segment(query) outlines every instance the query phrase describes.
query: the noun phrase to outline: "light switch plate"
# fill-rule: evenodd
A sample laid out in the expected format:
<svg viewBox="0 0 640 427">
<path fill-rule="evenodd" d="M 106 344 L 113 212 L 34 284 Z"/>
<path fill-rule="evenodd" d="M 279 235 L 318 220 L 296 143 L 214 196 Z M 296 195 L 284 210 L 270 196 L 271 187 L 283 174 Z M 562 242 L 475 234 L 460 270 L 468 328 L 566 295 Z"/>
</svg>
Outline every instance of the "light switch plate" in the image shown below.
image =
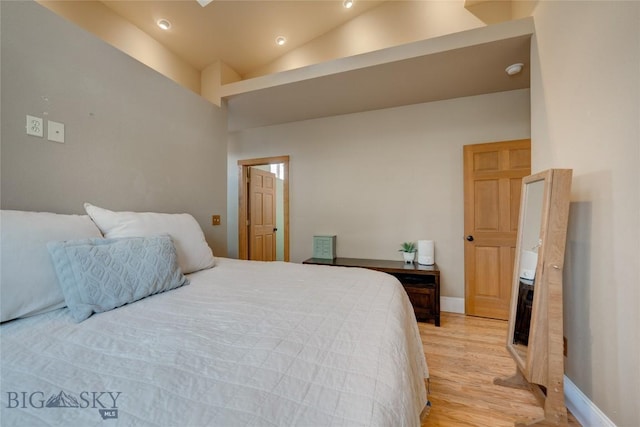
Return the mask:
<svg viewBox="0 0 640 427">
<path fill-rule="evenodd" d="M 65 143 L 65 133 L 64 124 L 57 122 L 52 121 L 48 121 L 48 140 L 60 143 Z"/>
<path fill-rule="evenodd" d="M 26 134 L 39 137 L 43 137 L 43 119 L 38 117 L 27 115 L 26 118 Z"/>
</svg>

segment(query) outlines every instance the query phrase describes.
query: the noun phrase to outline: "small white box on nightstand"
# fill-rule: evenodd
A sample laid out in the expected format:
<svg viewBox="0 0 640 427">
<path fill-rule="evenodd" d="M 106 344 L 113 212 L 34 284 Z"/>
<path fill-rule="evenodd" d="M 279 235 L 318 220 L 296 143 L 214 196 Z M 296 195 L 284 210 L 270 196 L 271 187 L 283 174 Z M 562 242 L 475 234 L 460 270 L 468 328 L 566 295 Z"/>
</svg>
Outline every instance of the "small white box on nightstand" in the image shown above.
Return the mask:
<svg viewBox="0 0 640 427">
<path fill-rule="evenodd" d="M 336 235 L 319 235 L 313 237 L 313 258 L 328 259 L 336 259 Z"/>
</svg>

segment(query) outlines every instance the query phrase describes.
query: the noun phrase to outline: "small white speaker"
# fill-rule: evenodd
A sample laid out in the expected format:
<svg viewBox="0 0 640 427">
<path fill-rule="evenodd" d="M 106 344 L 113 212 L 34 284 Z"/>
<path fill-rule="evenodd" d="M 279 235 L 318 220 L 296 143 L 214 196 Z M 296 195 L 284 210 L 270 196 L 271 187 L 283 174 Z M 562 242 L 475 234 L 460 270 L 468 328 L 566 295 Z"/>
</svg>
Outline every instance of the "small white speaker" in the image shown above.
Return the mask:
<svg viewBox="0 0 640 427">
<path fill-rule="evenodd" d="M 435 265 L 434 244 L 434 240 L 418 240 L 418 263 L 422 265 Z"/>
</svg>

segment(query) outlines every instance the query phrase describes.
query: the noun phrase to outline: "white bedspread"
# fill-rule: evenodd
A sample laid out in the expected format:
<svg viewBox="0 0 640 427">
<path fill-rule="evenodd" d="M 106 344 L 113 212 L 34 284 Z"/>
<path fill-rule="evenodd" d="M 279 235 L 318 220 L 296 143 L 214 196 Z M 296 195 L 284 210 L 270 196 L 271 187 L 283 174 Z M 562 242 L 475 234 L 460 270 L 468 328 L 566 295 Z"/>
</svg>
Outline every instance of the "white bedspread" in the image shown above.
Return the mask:
<svg viewBox="0 0 640 427">
<path fill-rule="evenodd" d="M 115 425 L 218 426 L 418 426 L 420 413 L 427 401 L 423 378 L 429 376 L 412 307 L 400 284 L 393 277 L 369 270 L 284 263 L 262 263 L 217 258 L 217 267 L 189 275 L 192 284 L 74 323 L 66 309 L 3 324 L 0 328 L 1 383 L 0 420 L 2 426 L 62 425 L 67 426 Z M 48 401 L 59 407 L 46 407 Z"/>
</svg>

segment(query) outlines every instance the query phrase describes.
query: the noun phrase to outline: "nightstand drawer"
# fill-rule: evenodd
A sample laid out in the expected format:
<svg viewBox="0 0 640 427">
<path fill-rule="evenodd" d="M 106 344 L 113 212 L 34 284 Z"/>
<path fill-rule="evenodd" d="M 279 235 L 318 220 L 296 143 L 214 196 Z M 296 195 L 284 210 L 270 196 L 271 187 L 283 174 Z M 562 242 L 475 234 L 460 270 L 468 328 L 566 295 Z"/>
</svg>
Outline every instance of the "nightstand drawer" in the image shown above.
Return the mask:
<svg viewBox="0 0 640 427">
<path fill-rule="evenodd" d="M 436 305 L 435 301 L 436 293 L 435 288 L 431 283 L 430 287 L 424 287 L 418 288 L 405 286 L 405 289 L 414 309 L 416 319 L 420 321 L 432 318 L 436 315 Z"/>
<path fill-rule="evenodd" d="M 427 321 L 434 319 L 437 326 L 439 326 L 440 311 L 439 298 L 439 285 L 438 287 L 439 276 L 410 273 L 401 273 L 393 272 L 392 275 L 398 279 L 403 286 L 414 309 L 415 316 L 418 321 Z"/>
<path fill-rule="evenodd" d="M 411 274 L 395 273 L 391 273 L 406 287 L 415 287 L 419 288 L 424 287 L 435 287 L 435 276 L 419 275 Z"/>
</svg>

